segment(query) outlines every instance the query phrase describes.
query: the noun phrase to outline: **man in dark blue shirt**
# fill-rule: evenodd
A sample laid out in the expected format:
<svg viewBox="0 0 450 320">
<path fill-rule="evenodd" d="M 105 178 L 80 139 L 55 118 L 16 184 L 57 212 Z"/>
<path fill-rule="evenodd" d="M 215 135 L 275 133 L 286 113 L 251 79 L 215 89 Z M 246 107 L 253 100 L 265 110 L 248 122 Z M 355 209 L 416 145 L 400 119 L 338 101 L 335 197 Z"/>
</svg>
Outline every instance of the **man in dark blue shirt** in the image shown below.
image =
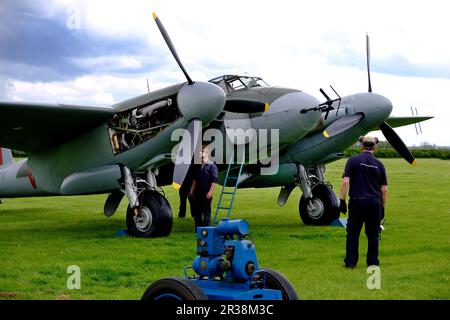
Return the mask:
<svg viewBox="0 0 450 320">
<path fill-rule="evenodd" d="M 387 197 L 387 178 L 384 164 L 374 157 L 375 146 L 378 142 L 377 138 L 366 136 L 359 139 L 362 145 L 362 153 L 348 159 L 344 172 L 342 184 L 340 190 L 340 211 L 346 214 L 347 210 L 345 198 L 349 189 L 349 216 L 347 224 L 346 256 L 344 260 L 345 267 L 353 268 L 357 266 L 358 259 L 359 238 L 363 223 L 365 226 L 365 232 L 368 239 L 367 262 L 368 266 L 374 265 L 379 266 L 378 254 L 380 222 L 384 215 L 384 209 Z"/>
<path fill-rule="evenodd" d="M 204 145 L 201 152 L 202 161 L 202 165 L 198 167 L 195 173 L 192 185 L 189 193 L 189 197 L 193 198 L 194 207 L 192 210 L 195 222 L 195 233 L 198 226 L 210 226 L 211 216 L 211 206 L 215 185 L 218 179 L 218 169 L 215 163 L 209 159 L 209 151 L 208 147 Z"/>
</svg>

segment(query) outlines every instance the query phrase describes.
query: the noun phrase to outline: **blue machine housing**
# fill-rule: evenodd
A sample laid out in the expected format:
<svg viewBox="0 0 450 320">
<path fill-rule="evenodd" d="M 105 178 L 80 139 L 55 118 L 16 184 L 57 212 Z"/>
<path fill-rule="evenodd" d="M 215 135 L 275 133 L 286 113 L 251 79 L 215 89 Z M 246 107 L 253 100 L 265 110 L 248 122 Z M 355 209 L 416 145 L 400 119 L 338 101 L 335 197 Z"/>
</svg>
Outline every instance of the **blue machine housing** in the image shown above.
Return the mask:
<svg viewBox="0 0 450 320">
<path fill-rule="evenodd" d="M 199 286 L 210 299 L 214 300 L 218 299 L 223 300 L 282 300 L 282 294 L 280 290 L 275 290 L 266 288 L 265 281 L 266 275 L 264 270 L 259 270 L 255 247 L 251 241 L 243 239 L 248 235 L 249 226 L 246 220 L 235 220 L 223 219 L 216 227 L 201 227 L 197 228 L 197 255 L 192 264 L 192 269 L 196 272 L 197 276 L 193 278 L 188 278 L 187 273 L 188 266 L 185 269 L 186 277 Z"/>
</svg>

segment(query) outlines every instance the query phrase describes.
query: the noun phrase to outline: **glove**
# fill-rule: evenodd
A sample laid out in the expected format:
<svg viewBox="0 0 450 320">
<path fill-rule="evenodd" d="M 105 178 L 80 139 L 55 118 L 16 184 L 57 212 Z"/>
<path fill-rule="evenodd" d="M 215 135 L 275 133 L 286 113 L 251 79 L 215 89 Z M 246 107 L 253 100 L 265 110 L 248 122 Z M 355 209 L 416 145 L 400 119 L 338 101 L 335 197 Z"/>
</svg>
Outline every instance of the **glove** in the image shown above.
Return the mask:
<svg viewBox="0 0 450 320">
<path fill-rule="evenodd" d="M 347 205 L 345 199 L 340 199 L 340 203 L 339 208 L 340 212 L 342 212 L 344 214 L 348 213 L 347 212 Z"/>
</svg>

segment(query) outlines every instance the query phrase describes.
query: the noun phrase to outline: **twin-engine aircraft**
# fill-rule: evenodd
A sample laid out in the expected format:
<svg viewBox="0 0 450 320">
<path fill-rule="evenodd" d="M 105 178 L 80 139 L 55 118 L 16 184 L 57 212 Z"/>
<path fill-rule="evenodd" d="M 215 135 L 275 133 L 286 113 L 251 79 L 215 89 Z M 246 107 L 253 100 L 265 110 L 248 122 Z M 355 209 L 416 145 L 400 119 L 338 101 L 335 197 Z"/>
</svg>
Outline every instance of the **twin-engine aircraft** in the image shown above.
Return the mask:
<svg viewBox="0 0 450 320">
<path fill-rule="evenodd" d="M 223 140 L 214 142 L 224 146 L 223 164 L 239 145 L 244 146 L 252 143 L 248 137 L 240 142 L 229 136 L 230 129 L 240 129 L 244 132 L 277 129 L 277 139 L 273 139 L 265 148 L 277 151 L 270 153 L 270 158 L 278 157 L 277 170 L 271 174 L 261 174 L 266 167 L 263 158 L 256 156 L 257 162 L 251 164 L 248 159 L 254 156 L 247 148 L 245 164 L 238 184 L 239 188 L 281 187 L 278 203 L 284 205 L 293 189 L 298 185 L 303 193 L 299 205 L 299 213 L 304 223 L 316 225 L 328 224 L 339 216 L 338 200 L 330 185 L 324 179 L 324 165 L 342 157 L 342 152 L 367 132 L 380 129 L 395 149 L 411 164 L 415 162 L 414 157 L 392 128 L 426 120 L 431 117 L 391 118 L 392 104 L 388 99 L 372 92 L 369 73 L 369 92 L 332 99 L 321 89 L 326 101 L 321 102 L 313 96 L 299 90 L 269 86 L 261 78 L 235 75 L 225 75 L 206 82 L 193 81 L 184 67 L 160 19 L 153 13 L 156 24 L 187 81 L 122 102 L 107 108 L 9 102 L 0 102 L 0 198 L 81 195 L 110 193 L 103 208 L 106 216 L 114 214 L 124 196 L 129 200 L 126 216 L 128 231 L 132 236 L 143 237 L 169 236 L 173 220 L 172 209 L 159 187 L 171 184 L 178 188 L 182 183 L 191 164 L 180 159 L 193 159 L 203 135 L 210 128 L 222 134 Z M 180 141 L 173 141 L 172 134 L 179 129 L 184 129 L 188 134 L 183 137 L 191 147 L 180 153 L 174 152 Z M 25 150 L 29 158 L 15 162 L 9 149 Z M 219 166 L 223 182 L 225 166 Z"/>
</svg>

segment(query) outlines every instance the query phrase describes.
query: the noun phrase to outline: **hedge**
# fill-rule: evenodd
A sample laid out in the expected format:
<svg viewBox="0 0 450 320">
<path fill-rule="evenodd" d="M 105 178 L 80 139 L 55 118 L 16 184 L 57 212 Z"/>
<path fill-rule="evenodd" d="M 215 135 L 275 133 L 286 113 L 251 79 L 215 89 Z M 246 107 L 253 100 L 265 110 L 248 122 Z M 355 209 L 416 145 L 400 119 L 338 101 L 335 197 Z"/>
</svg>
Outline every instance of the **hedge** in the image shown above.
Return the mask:
<svg viewBox="0 0 450 320">
<path fill-rule="evenodd" d="M 438 148 L 440 149 L 419 149 L 411 148 L 410 150 L 415 158 L 437 158 L 446 160 L 450 159 L 450 149 Z M 376 156 L 380 158 L 400 158 L 400 155 L 393 149 L 385 148 L 381 148 L 376 150 Z M 357 154 L 361 152 L 359 148 L 350 148 L 344 151 L 344 156 L 349 157 Z"/>
</svg>

